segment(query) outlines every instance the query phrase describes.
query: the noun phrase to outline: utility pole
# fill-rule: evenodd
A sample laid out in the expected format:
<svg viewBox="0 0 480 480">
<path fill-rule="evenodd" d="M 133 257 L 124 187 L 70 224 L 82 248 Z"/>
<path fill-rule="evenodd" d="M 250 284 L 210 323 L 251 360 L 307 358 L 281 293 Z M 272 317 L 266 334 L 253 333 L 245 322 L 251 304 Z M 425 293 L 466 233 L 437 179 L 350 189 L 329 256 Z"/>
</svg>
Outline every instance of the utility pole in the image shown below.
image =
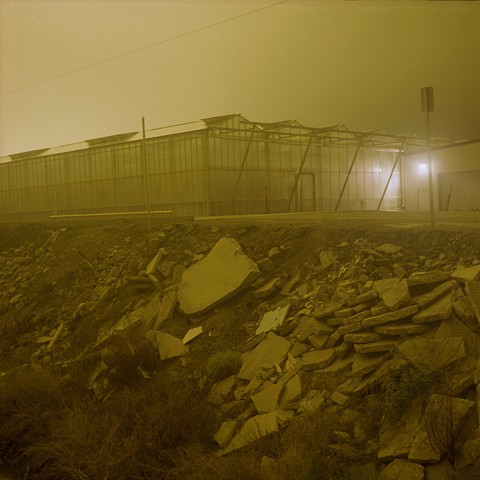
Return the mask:
<svg viewBox="0 0 480 480">
<path fill-rule="evenodd" d="M 151 209 L 150 186 L 149 177 L 148 173 L 147 164 L 146 139 L 145 124 L 145 117 L 142 117 L 142 164 L 144 176 L 146 204 L 147 209 L 147 213 L 148 229 L 151 230 Z"/>
<path fill-rule="evenodd" d="M 434 102 L 433 87 L 423 87 L 421 90 L 421 98 L 422 110 L 426 115 L 426 123 L 427 145 L 428 174 L 429 188 L 430 217 L 432 228 L 436 227 L 435 226 L 434 206 L 433 193 L 433 188 L 432 165 L 431 153 L 430 132 L 430 124 L 429 113 L 434 111 Z"/>
</svg>

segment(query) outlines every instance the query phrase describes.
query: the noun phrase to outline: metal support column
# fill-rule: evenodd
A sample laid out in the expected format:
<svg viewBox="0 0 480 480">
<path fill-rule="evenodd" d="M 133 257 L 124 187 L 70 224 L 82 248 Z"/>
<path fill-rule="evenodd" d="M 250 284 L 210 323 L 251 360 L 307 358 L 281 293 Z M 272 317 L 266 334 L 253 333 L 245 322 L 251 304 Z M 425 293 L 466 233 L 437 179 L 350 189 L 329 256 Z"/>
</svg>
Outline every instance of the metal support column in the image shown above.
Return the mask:
<svg viewBox="0 0 480 480">
<path fill-rule="evenodd" d="M 302 173 L 303 167 L 307 157 L 313 138 L 313 136 L 310 136 L 306 149 L 303 155 L 299 169 L 297 170 L 295 179 L 293 187 L 287 206 L 286 211 L 289 212 L 290 210 L 291 204 L 296 191 L 297 191 L 300 176 Z"/>
<path fill-rule="evenodd" d="M 387 191 L 395 170 L 403 152 L 405 144 L 405 142 L 404 141 L 401 147 L 396 156 L 394 164 L 391 170 L 390 174 L 383 192 L 376 210 L 379 211 Z"/>
<path fill-rule="evenodd" d="M 359 152 L 363 141 L 363 136 L 361 136 L 359 141 L 354 155 L 350 166 L 344 183 L 340 193 L 339 198 L 335 207 L 335 211 L 337 211 L 341 201 L 348 182 Z"/>
<path fill-rule="evenodd" d="M 249 138 L 247 146 L 245 150 L 237 180 L 235 185 L 230 204 L 227 214 L 231 214 L 232 209 L 236 196 L 241 178 L 247 159 L 250 147 L 252 143 L 255 131 L 255 127 L 254 127 Z"/>
</svg>

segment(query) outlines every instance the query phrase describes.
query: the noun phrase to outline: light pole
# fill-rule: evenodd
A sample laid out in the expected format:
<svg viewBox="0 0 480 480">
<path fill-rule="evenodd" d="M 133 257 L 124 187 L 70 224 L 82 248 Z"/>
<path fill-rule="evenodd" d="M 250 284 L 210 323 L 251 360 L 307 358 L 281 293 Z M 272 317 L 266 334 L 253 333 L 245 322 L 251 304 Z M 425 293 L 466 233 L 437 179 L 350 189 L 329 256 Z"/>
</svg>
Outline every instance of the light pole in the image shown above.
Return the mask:
<svg viewBox="0 0 480 480">
<path fill-rule="evenodd" d="M 421 96 L 422 112 L 425 112 L 426 116 L 427 151 L 428 169 L 429 191 L 430 214 L 431 224 L 434 229 L 435 226 L 434 206 L 433 193 L 432 163 L 431 155 L 430 134 L 430 124 L 429 113 L 434 111 L 434 102 L 433 87 L 423 87 L 421 90 Z"/>
</svg>

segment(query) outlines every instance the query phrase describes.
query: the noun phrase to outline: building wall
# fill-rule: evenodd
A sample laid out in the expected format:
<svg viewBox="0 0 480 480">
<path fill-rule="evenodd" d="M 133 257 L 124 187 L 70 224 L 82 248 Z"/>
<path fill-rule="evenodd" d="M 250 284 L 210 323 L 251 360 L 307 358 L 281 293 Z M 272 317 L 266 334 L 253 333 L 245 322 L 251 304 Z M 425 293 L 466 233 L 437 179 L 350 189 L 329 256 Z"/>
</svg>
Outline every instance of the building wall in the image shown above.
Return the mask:
<svg viewBox="0 0 480 480">
<path fill-rule="evenodd" d="M 375 150 L 342 137 L 327 139 L 313 136 L 310 130 L 303 130 L 294 124 L 260 128 L 239 116 L 232 116 L 203 130 L 147 139 L 145 165 L 142 156 L 142 142 L 138 140 L 110 145 L 102 145 L 65 153 L 20 160 L 0 164 L 0 219 L 4 221 L 45 220 L 51 215 L 93 214 L 145 211 L 149 199 L 152 210 L 171 211 L 176 215 L 214 215 L 272 213 L 300 211 L 373 210 L 378 208 L 381 197 L 385 193 L 381 209 L 399 209 L 404 205 L 402 162 L 392 172 L 397 156 L 397 152 Z"/>
<path fill-rule="evenodd" d="M 464 211 L 480 208 L 480 142 L 460 147 L 454 147 L 432 152 L 432 174 L 435 210 L 446 210 L 448 202 L 449 211 L 459 210 Z M 407 156 L 404 160 L 405 180 L 405 206 L 407 210 L 429 210 L 428 170 L 427 166 L 428 160 L 426 154 Z M 449 201 L 448 199 L 451 184 L 453 186 Z"/>
</svg>

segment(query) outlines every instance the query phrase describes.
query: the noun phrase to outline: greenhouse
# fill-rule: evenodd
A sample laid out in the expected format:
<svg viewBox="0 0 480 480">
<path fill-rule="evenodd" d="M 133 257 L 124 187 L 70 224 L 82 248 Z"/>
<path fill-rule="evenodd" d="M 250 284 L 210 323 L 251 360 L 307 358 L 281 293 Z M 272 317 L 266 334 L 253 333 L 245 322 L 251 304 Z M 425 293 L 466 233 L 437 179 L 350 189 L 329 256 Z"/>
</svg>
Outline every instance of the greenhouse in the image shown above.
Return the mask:
<svg viewBox="0 0 480 480">
<path fill-rule="evenodd" d="M 353 131 L 339 125 L 322 128 L 306 127 L 296 121 L 269 123 L 251 122 L 239 114 L 204 119 L 196 122 L 87 140 L 74 144 L 11 155 L 0 159 L 0 217 L 2 221 L 37 221 L 54 217 L 132 214 L 150 211 L 154 214 L 173 214 L 177 216 L 208 216 L 294 212 L 363 210 L 392 210 L 405 208 L 405 163 L 410 156 L 419 155 L 427 149 L 427 142 L 413 135 L 392 135 L 379 131 Z M 432 148 L 441 149 L 452 145 L 446 139 L 431 141 Z"/>
</svg>

